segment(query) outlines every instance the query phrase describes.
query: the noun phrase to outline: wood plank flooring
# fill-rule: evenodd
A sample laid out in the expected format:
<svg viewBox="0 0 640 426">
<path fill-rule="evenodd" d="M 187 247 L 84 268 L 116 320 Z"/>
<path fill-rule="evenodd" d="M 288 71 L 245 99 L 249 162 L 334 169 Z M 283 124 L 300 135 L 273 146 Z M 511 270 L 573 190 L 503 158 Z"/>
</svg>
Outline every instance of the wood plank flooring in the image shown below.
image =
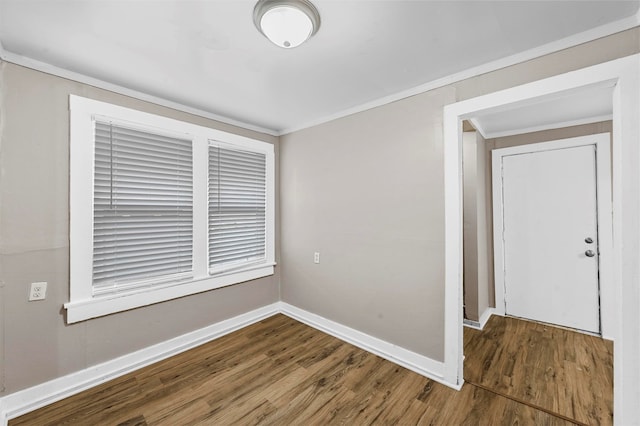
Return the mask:
<svg viewBox="0 0 640 426">
<path fill-rule="evenodd" d="M 464 376 L 466 381 L 497 393 L 584 424 L 610 425 L 613 421 L 613 343 L 601 338 L 543 324 L 514 318 L 493 316 L 482 331 L 466 328 L 464 332 L 466 358 Z"/>
<path fill-rule="evenodd" d="M 458 392 L 282 315 L 277 315 L 197 348 L 142 369 L 10 421 L 10 425 L 200 425 L 323 425 L 328 424 L 349 425 L 568 425 L 573 423 L 498 394 L 491 389 L 467 384 Z M 489 342 L 471 337 L 466 343 L 482 348 L 490 346 Z M 494 382 L 494 377 L 478 376 L 478 382 Z M 509 381 L 496 372 L 500 378 L 499 383 Z M 492 368 L 493 359 L 489 359 L 487 367 Z"/>
</svg>

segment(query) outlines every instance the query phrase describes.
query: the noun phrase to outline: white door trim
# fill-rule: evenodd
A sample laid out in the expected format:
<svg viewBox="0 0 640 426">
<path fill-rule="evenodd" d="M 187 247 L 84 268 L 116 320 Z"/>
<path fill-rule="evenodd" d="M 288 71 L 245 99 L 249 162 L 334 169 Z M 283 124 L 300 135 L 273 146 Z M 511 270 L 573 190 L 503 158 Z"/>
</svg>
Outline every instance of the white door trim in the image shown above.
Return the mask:
<svg viewBox="0 0 640 426">
<path fill-rule="evenodd" d="M 613 85 L 613 249 L 611 257 L 614 293 L 612 304 L 615 309 L 610 328 L 614 342 L 614 423 L 619 424 L 637 424 L 640 417 L 640 367 L 640 318 L 637 314 L 637 308 L 640 304 L 640 223 L 640 145 L 640 53 L 630 56 L 449 105 L 444 108 L 444 181 L 445 203 L 445 291 L 444 340 L 445 381 L 460 386 L 463 382 L 462 240 L 462 121 L 489 112 L 495 112 L 539 101 L 597 85 L 609 84 Z"/>
<path fill-rule="evenodd" d="M 615 290 L 611 267 L 612 247 L 612 220 L 610 143 L 611 133 L 601 133 L 591 135 L 492 150 L 493 229 L 494 255 L 495 313 L 499 315 L 505 315 L 504 247 L 503 232 L 503 194 L 502 165 L 503 157 L 518 154 L 530 153 L 584 146 L 594 145 L 596 149 L 596 174 L 598 240 L 599 258 L 600 309 L 601 331 L 603 337 L 613 339 L 613 329 L 615 310 L 613 302 L 615 298 Z"/>
</svg>

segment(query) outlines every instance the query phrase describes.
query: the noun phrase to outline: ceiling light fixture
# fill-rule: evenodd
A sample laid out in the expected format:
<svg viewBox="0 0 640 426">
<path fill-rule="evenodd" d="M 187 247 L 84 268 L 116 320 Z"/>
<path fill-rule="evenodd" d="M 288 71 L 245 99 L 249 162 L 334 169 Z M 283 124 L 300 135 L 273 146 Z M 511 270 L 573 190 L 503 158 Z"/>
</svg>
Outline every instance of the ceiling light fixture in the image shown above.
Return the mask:
<svg viewBox="0 0 640 426">
<path fill-rule="evenodd" d="M 320 25 L 320 16 L 314 5 L 309 0 L 259 0 L 255 6 L 253 15 L 254 23 L 258 30 L 273 43 L 282 48 L 293 48 L 303 43 L 316 33 Z"/>
</svg>

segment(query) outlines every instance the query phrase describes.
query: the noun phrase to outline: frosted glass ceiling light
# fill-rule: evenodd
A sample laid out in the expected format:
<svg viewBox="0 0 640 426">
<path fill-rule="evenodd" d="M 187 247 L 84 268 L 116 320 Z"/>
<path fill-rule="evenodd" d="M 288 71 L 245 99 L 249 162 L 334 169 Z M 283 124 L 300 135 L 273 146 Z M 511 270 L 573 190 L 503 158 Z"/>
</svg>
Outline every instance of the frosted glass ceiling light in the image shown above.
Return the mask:
<svg viewBox="0 0 640 426">
<path fill-rule="evenodd" d="M 316 8 L 307 0 L 259 0 L 254 9 L 253 19 L 258 30 L 277 46 L 285 48 L 293 48 L 303 43 L 316 33 L 320 25 L 320 17 Z"/>
</svg>

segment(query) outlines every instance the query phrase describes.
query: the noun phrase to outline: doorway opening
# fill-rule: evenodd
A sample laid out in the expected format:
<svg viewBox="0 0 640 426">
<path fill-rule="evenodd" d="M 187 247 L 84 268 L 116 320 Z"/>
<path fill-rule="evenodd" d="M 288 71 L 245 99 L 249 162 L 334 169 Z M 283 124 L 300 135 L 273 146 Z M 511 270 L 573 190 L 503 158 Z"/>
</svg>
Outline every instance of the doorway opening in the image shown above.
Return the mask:
<svg viewBox="0 0 640 426">
<path fill-rule="evenodd" d="M 611 196 L 610 135 L 613 126 L 611 120 L 557 129 L 486 139 L 465 122 L 462 148 L 463 168 L 463 313 L 465 325 L 481 329 L 492 314 L 516 316 L 574 328 L 600 335 L 600 298 L 598 284 L 599 246 L 603 244 L 605 253 L 611 253 Z M 533 156 L 539 170 L 529 170 L 531 182 L 515 182 L 511 185 L 510 202 L 519 202 L 513 208 L 523 207 L 521 212 L 510 210 L 513 217 L 504 217 L 504 165 L 513 162 L 530 163 Z M 572 312 L 558 313 L 560 317 L 574 316 L 581 294 L 593 301 L 589 314 L 592 325 L 588 327 L 569 321 L 555 321 L 547 315 L 547 307 L 557 310 L 568 306 Z M 587 164 L 579 168 L 571 151 L 584 146 Z M 557 157 L 569 163 L 555 163 L 555 177 L 545 162 Z M 543 289 L 546 285 L 549 294 L 564 290 L 565 300 L 560 297 L 548 298 Z M 516 263 L 510 274 L 505 273 L 505 259 Z M 536 283 L 536 290 L 527 292 L 521 285 Z M 533 313 L 516 308 L 523 302 L 533 309 Z M 504 220 L 511 220 L 511 232 L 505 233 Z M 585 282 L 590 282 L 593 292 L 584 294 Z M 511 309 L 507 309 L 506 293 L 511 295 Z M 594 258 L 588 260 L 586 252 L 592 248 Z M 526 176 L 521 164 L 514 171 Z M 579 294 L 575 299 L 567 293 L 573 290 Z M 598 228 L 604 233 L 601 242 L 598 236 Z M 506 249 L 512 246 L 511 254 L 505 257 Z M 505 244 L 505 237 L 512 238 L 510 244 Z M 591 238 L 592 243 L 585 243 L 583 238 Z M 528 239 L 522 246 L 514 243 Z M 577 238 L 582 233 L 594 235 Z M 504 292 L 509 283 L 512 291 Z M 580 225 L 574 216 L 583 220 Z M 574 189 L 566 185 L 580 185 Z M 578 177 L 578 172 L 588 173 Z M 512 279 L 504 282 L 507 275 Z"/>
<path fill-rule="evenodd" d="M 612 121 L 595 123 L 485 140 L 468 132 L 463 135 L 463 280 L 465 308 L 464 348 L 465 352 L 464 382 L 505 397 L 515 399 L 535 409 L 568 421 L 587 423 L 594 419 L 603 424 L 612 424 L 613 343 L 600 338 L 600 321 L 598 277 L 598 228 L 611 228 L 611 222 L 604 223 L 611 213 L 609 142 Z M 485 190 L 489 192 L 485 207 L 487 220 L 483 219 L 482 203 Z M 491 160 L 468 163 L 478 153 Z M 496 264 L 495 276 L 488 277 L 487 266 Z M 568 395 L 580 402 L 577 406 L 567 403 Z M 601 216 L 597 216 L 598 198 L 601 202 Z M 585 231 L 592 237 L 591 243 L 585 242 Z M 479 228 L 488 226 L 493 225 L 492 233 Z M 496 296 L 487 304 L 492 288 Z M 593 249 L 593 258 L 586 255 L 588 249 Z M 561 382 L 564 386 L 562 393 L 558 391 Z"/>
<path fill-rule="evenodd" d="M 637 195 L 623 190 L 625 178 L 635 180 L 639 172 L 631 167 L 638 151 L 637 141 L 640 137 L 640 125 L 636 117 L 640 115 L 640 91 L 638 55 L 617 60 L 449 105 L 444 110 L 445 172 L 445 233 L 446 237 L 445 268 L 445 378 L 452 386 L 460 387 L 463 382 L 463 318 L 462 257 L 463 253 L 462 182 L 462 120 L 469 120 L 486 136 L 493 127 L 499 130 L 493 137 L 508 136 L 498 124 L 506 122 L 521 133 L 526 133 L 602 121 L 603 116 L 608 116 L 613 122 L 613 234 L 616 238 L 609 253 L 601 250 L 601 264 L 606 265 L 600 272 L 604 293 L 609 292 L 602 304 L 603 335 L 614 339 L 614 408 L 617 422 L 635 418 L 640 412 L 633 400 L 640 390 L 640 368 L 637 364 L 637 348 L 640 338 L 637 334 L 639 321 L 630 305 L 638 300 L 634 290 L 622 284 L 625 279 L 634 280 L 635 270 L 627 266 L 627 262 L 640 253 L 623 253 L 622 244 L 637 245 L 636 227 L 629 215 L 637 215 Z M 623 205 L 627 210 L 623 216 Z"/>
</svg>

